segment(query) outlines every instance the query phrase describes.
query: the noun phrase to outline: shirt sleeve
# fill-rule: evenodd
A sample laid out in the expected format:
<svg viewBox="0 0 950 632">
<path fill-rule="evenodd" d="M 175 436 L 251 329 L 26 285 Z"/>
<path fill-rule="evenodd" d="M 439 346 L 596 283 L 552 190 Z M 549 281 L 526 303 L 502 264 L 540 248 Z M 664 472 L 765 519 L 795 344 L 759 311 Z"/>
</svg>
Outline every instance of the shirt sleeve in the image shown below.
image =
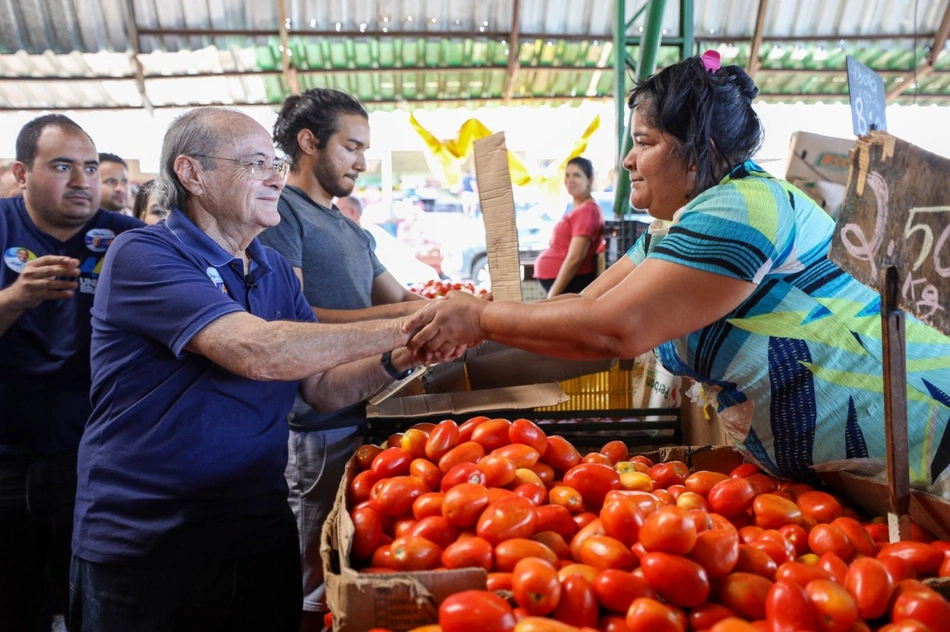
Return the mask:
<svg viewBox="0 0 950 632">
<path fill-rule="evenodd" d="M 303 268 L 303 228 L 300 221 L 285 199 L 282 196 L 278 202 L 278 212 L 280 216 L 280 222 L 275 226 L 267 228 L 258 238 L 261 243 L 278 251 L 290 262 L 291 266 L 298 268 Z"/>
<path fill-rule="evenodd" d="M 571 237 L 583 236 L 589 238 L 592 242 L 597 243 L 599 236 L 603 233 L 604 225 L 602 214 L 598 205 L 592 201 L 588 201 L 583 204 L 574 211 L 571 215 Z"/>
<path fill-rule="evenodd" d="M 791 243 L 790 225 L 783 225 L 791 215 L 782 206 L 788 204 L 781 188 L 762 182 L 744 184 L 723 184 L 706 191 L 681 213 L 680 217 L 670 228 L 669 233 L 650 250 L 649 256 L 757 284 L 769 272 L 787 256 Z"/>
<path fill-rule="evenodd" d="M 213 321 L 230 313 L 246 311 L 208 277 L 207 272 L 163 240 L 143 232 L 133 231 L 119 235 L 108 250 L 97 288 L 92 314 L 104 327 L 115 327 L 142 337 L 154 339 L 167 347 L 179 358 L 184 358 L 184 348 L 196 334 Z"/>
</svg>

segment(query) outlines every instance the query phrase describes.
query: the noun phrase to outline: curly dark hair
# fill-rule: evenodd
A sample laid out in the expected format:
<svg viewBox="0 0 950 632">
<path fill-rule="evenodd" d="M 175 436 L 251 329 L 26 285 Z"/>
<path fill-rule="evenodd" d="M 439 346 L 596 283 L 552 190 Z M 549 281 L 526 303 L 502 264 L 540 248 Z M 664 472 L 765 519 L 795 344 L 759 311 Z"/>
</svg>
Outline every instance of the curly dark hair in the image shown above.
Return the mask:
<svg viewBox="0 0 950 632">
<path fill-rule="evenodd" d="M 718 183 L 732 168 L 751 158 L 762 144 L 764 134 L 759 118 L 752 108 L 752 102 L 759 90 L 743 69 L 735 65 L 725 66 L 714 72 L 707 71 L 698 55 L 668 67 L 637 85 L 629 94 L 628 104 L 631 109 L 636 108 L 648 124 L 678 140 L 678 152 L 684 158 L 687 168 L 696 167 L 696 194 Z"/>
<path fill-rule="evenodd" d="M 297 169 L 300 152 L 297 137 L 301 129 L 309 129 L 316 139 L 318 149 L 323 149 L 331 136 L 339 130 L 338 118 L 340 114 L 349 114 L 361 116 L 368 120 L 368 113 L 358 100 L 346 93 L 338 90 L 314 88 L 287 98 L 284 102 L 273 129 L 273 139 L 278 148 L 290 159 L 293 169 Z"/>
</svg>

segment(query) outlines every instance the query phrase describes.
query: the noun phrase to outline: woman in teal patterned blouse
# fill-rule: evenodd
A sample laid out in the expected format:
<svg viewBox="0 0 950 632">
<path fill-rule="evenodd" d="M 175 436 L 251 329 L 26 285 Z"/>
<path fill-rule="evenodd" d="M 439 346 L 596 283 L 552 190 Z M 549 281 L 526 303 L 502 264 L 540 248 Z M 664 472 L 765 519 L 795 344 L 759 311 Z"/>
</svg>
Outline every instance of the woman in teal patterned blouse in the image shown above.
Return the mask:
<svg viewBox="0 0 950 632">
<path fill-rule="evenodd" d="M 433 351 L 486 338 L 531 351 L 567 358 L 634 357 L 653 348 L 667 370 L 699 381 L 734 444 L 767 470 L 781 477 L 808 478 L 816 471 L 844 469 L 882 476 L 885 457 L 880 298 L 828 259 L 834 221 L 797 188 L 766 173 L 750 159 L 761 143 L 762 131 L 751 104 L 758 90 L 739 66 L 718 67 L 718 55 L 708 53 L 673 65 L 638 85 L 630 95 L 633 147 L 622 163 L 631 179 L 631 204 L 657 218 L 650 230 L 627 254 L 580 295 L 528 304 L 477 301 L 459 295 L 419 312 L 411 326 L 423 327 L 411 344 Z M 906 329 L 911 483 L 950 498 L 950 339 L 910 318 Z"/>
</svg>

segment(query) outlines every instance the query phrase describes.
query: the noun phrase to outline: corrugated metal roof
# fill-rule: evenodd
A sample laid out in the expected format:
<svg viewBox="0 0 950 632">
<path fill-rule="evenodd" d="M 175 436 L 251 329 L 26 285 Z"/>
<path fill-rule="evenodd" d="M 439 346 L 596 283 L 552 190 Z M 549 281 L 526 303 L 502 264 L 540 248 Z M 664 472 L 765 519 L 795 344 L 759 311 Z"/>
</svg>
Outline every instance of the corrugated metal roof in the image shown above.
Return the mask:
<svg viewBox="0 0 950 632">
<path fill-rule="evenodd" d="M 407 101 L 417 108 L 505 101 L 515 0 L 342 0 L 338 2 L 285 0 L 283 25 L 278 3 L 245 0 L 0 0 L 0 14 L 11 16 L 0 23 L 0 109 L 64 109 L 170 107 L 199 104 L 279 104 L 295 87 L 334 87 L 353 93 L 372 108 L 393 108 Z M 883 74 L 889 91 L 914 84 L 913 68 L 922 68 L 935 34 L 950 9 L 950 0 L 772 0 L 768 4 L 755 78 L 765 101 L 846 101 L 845 56 L 851 54 Z M 514 102 L 542 103 L 613 98 L 613 3 L 602 0 L 519 0 L 518 59 L 520 65 L 510 92 Z M 748 64 L 760 0 L 695 0 L 694 27 L 697 48 L 718 48 L 726 62 Z M 901 94 L 899 102 L 950 104 L 950 58 L 945 45 L 934 71 L 919 73 L 919 89 Z M 679 1 L 668 0 L 664 15 L 664 41 L 657 58 L 660 67 L 679 60 Z M 645 0 L 627 0 L 628 34 L 634 37 L 643 29 Z M 285 41 L 294 71 L 287 76 L 282 65 Z"/>
</svg>

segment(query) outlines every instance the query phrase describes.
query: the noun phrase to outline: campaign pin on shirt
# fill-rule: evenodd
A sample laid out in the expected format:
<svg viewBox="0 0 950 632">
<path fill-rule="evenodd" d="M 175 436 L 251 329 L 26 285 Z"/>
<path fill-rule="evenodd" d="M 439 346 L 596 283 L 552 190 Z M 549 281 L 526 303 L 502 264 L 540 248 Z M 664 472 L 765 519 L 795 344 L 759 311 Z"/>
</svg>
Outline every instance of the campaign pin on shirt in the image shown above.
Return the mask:
<svg viewBox="0 0 950 632">
<path fill-rule="evenodd" d="M 14 246 L 3 252 L 3 262 L 14 272 L 21 273 L 28 262 L 36 258 L 36 254 L 24 247 L 18 247 Z"/>
<path fill-rule="evenodd" d="M 208 267 L 206 272 L 210 280 L 214 283 L 217 288 L 226 294 L 228 293 L 225 285 L 223 279 L 217 269 L 213 267 Z"/>
<path fill-rule="evenodd" d="M 95 228 L 90 230 L 85 234 L 84 239 L 85 244 L 88 249 L 94 252 L 104 252 L 109 246 L 115 238 L 115 234 L 112 230 L 101 228 Z"/>
</svg>

